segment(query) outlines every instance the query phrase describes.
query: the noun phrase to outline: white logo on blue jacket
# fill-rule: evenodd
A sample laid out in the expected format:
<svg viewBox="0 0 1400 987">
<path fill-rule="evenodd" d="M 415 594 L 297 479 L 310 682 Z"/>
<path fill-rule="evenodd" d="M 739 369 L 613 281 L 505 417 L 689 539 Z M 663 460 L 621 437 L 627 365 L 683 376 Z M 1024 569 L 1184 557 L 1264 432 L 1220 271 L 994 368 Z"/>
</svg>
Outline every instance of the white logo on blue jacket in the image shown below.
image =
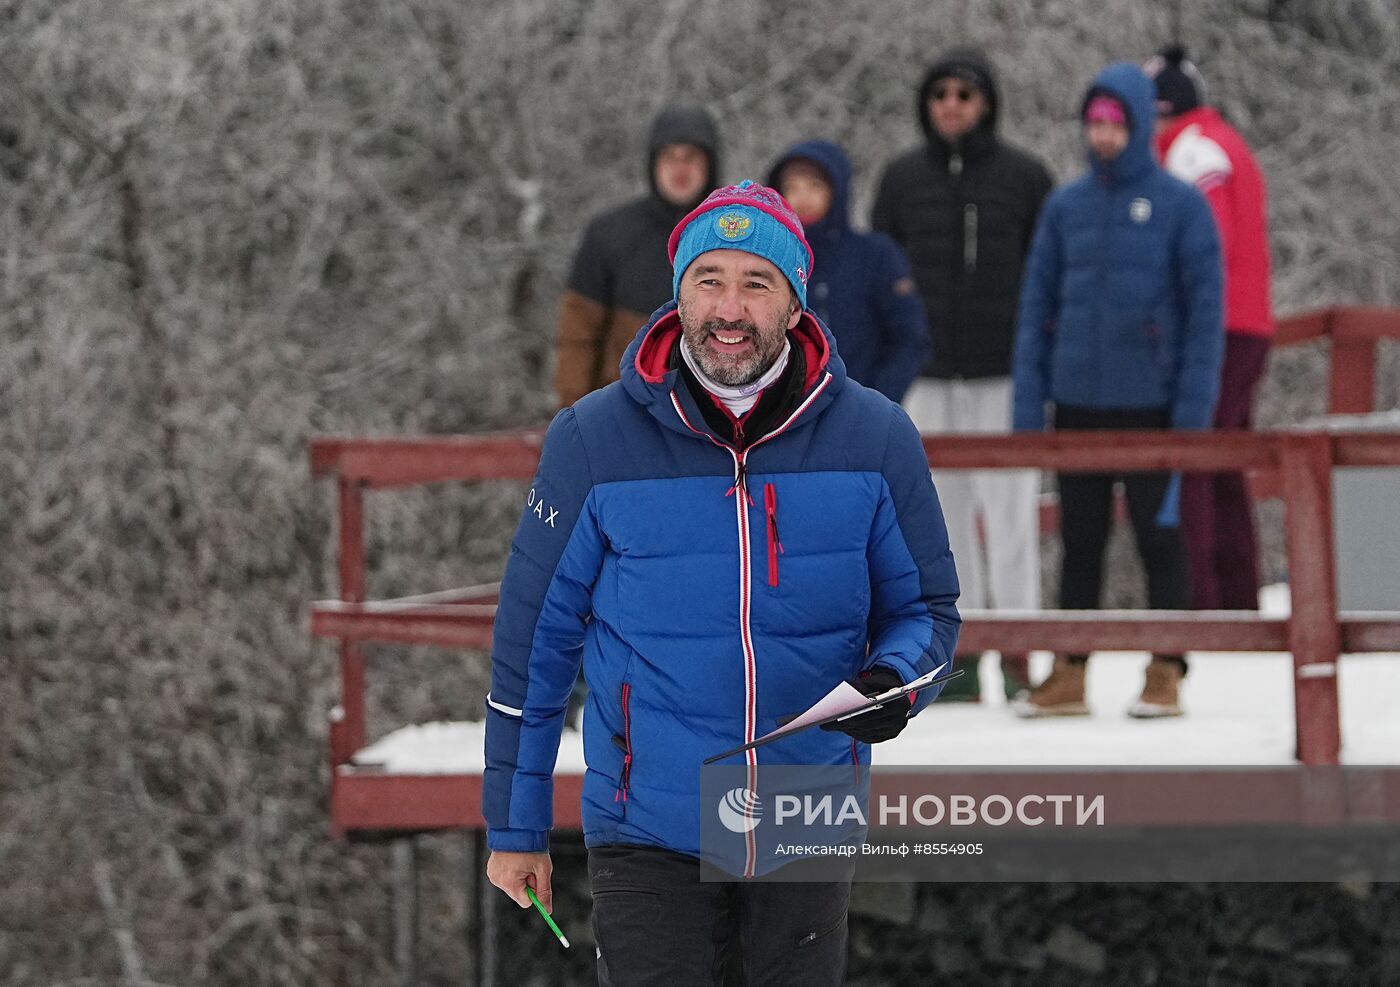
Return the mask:
<svg viewBox="0 0 1400 987">
<path fill-rule="evenodd" d="M 552 528 L 556 527 L 559 511 L 545 504 L 542 498 L 537 495 L 535 489 L 531 488 L 527 495 L 527 507 L 534 515 L 542 520 Z"/>
</svg>

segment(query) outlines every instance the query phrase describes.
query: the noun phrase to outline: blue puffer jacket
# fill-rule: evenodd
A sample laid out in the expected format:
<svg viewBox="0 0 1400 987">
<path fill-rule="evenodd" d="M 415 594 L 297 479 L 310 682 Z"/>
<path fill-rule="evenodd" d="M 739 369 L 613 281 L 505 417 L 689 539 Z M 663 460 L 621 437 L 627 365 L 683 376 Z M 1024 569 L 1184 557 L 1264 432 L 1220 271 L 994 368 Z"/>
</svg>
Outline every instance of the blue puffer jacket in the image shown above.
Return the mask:
<svg viewBox="0 0 1400 987">
<path fill-rule="evenodd" d="M 899 402 L 928 357 L 929 335 L 924 308 L 905 255 L 893 239 L 881 233 L 862 233 L 851 229 L 849 200 L 852 166 L 841 146 L 829 141 L 809 141 L 793 145 L 779 157 L 769 173 L 768 184 L 774 188 L 783 165 L 797 158 L 809 161 L 825 173 L 833 193 L 831 206 L 825 218 L 803 228 L 815 258 L 808 290 L 809 308 L 832 331 L 849 377 Z"/>
<path fill-rule="evenodd" d="M 1042 212 L 1032 244 L 1022 289 L 1014 366 L 1014 428 L 1037 431 L 1046 425 L 1046 402 L 1100 409 L 1170 408 L 1175 428 L 1208 429 L 1218 394 L 1223 347 L 1223 278 L 1218 231 L 1206 200 L 1198 190 L 1168 175 L 1155 161 L 1151 145 L 1155 113 L 1153 85 L 1136 65 L 1121 63 L 1106 68 L 1093 82 L 1088 95 L 1105 92 L 1118 97 L 1129 110 L 1131 141 L 1121 154 L 1106 164 L 1090 152 L 1091 172 L 1053 193 Z"/>
<path fill-rule="evenodd" d="M 666 369 L 681 329 L 671 302 L 637 336 L 623 360 L 623 378 L 561 412 L 551 425 L 507 564 L 495 623 L 491 691 L 488 697 L 483 807 L 493 850 L 544 851 L 552 821 L 552 775 L 569 695 L 581 661 L 590 690 L 584 716 L 585 774 L 582 809 L 586 844 L 646 844 L 699 855 L 701 760 L 777 728 L 778 718 L 803 711 L 841 681 L 881 663 L 909 682 L 950 659 L 958 636 L 957 582 L 941 512 L 917 432 L 900 406 L 847 378 L 824 327 L 805 312 L 791 336 L 808 368 L 803 401 L 786 421 L 739 452 L 713 435 L 678 371 Z M 838 765 L 869 762 L 870 749 L 842 734 L 810 729 L 721 763 Z M 919 693 L 916 711 L 936 698 L 935 687 Z"/>
</svg>

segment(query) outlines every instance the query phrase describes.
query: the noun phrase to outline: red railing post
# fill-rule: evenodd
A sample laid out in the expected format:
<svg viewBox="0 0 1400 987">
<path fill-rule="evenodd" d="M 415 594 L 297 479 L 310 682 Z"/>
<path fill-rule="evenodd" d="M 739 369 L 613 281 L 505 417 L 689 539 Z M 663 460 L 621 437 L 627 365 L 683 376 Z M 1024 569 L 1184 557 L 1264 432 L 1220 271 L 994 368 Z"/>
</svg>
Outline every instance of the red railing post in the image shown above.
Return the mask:
<svg viewBox="0 0 1400 987">
<path fill-rule="evenodd" d="M 364 602 L 366 594 L 366 571 L 364 521 L 364 487 L 357 478 L 341 476 L 338 481 L 339 541 L 339 576 L 341 600 L 354 603 Z M 343 639 L 340 646 L 341 704 L 338 717 L 332 720 L 332 759 L 335 764 L 347 763 L 355 751 L 364 746 L 366 739 L 365 669 L 362 648 L 358 641 Z"/>
<path fill-rule="evenodd" d="M 1296 739 L 1296 755 L 1301 762 L 1311 765 L 1338 764 L 1341 745 L 1337 669 L 1341 643 L 1336 584 L 1333 532 L 1332 482 L 1333 454 L 1331 438 L 1324 434 L 1280 435 L 1280 469 L 1286 508 L 1286 536 L 1291 602 L 1289 637 L 1294 663 Z"/>
<path fill-rule="evenodd" d="M 1335 335 L 1331 337 L 1329 388 L 1329 411 L 1333 414 L 1363 414 L 1374 411 L 1375 384 L 1376 343 L 1374 339 Z"/>
</svg>

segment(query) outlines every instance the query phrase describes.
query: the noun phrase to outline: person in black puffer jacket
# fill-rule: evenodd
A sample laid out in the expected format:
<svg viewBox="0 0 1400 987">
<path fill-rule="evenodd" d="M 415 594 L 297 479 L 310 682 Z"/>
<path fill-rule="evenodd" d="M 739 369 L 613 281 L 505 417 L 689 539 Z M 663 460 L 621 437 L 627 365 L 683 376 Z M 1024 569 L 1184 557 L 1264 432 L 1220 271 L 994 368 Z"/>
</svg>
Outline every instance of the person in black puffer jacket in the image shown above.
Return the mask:
<svg viewBox="0 0 1400 987">
<path fill-rule="evenodd" d="M 930 358 L 903 402 L 921 432 L 1002 433 L 1010 431 L 1012 351 L 1023 265 L 1040 210 L 1054 182 L 1042 162 L 1004 141 L 996 134 L 1000 96 L 990 64 L 980 51 L 956 48 L 942 55 L 925 75 L 917 94 L 918 120 L 926 140 L 893 160 L 883 174 L 872 216 L 873 229 L 890 235 L 906 252 L 926 308 L 932 346 Z M 1039 477 L 1035 471 L 935 472 L 967 606 L 1038 610 L 1040 605 L 1038 507 Z M 1025 655 L 1002 655 L 1008 697 L 1026 686 Z M 944 699 L 979 697 L 975 663 L 956 689 L 945 690 Z M 983 562 L 976 522 L 980 512 L 986 536 L 986 566 Z"/>
</svg>

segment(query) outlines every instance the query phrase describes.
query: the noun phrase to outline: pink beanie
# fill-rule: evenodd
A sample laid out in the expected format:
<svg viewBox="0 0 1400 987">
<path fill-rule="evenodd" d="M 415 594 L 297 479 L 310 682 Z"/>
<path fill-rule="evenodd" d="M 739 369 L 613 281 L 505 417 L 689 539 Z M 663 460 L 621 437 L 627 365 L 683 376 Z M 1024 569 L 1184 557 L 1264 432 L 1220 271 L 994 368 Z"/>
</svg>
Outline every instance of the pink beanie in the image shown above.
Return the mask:
<svg viewBox="0 0 1400 987">
<path fill-rule="evenodd" d="M 1119 101 L 1111 96 L 1101 94 L 1093 98 L 1084 109 L 1083 119 L 1085 123 L 1100 122 L 1126 124 L 1127 120 L 1126 114 L 1122 105 Z"/>
</svg>

